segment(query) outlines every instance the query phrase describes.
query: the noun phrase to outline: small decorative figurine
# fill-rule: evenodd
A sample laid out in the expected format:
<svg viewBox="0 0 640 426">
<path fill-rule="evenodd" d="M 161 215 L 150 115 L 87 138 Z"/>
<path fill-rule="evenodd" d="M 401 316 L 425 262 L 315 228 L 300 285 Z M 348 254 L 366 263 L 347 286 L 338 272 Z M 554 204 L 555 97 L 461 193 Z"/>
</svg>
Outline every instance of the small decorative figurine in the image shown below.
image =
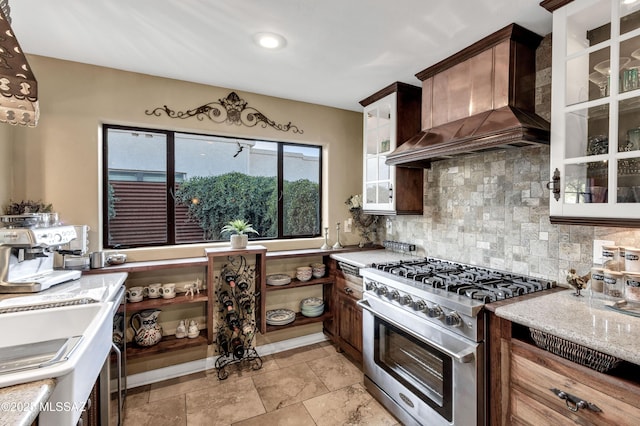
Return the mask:
<svg viewBox="0 0 640 426">
<path fill-rule="evenodd" d="M 191 320 L 189 324 L 187 336 L 189 338 L 195 338 L 199 336 L 199 331 L 197 323 L 195 320 Z"/>
<path fill-rule="evenodd" d="M 184 320 L 180 320 L 178 327 L 176 329 L 175 337 L 179 339 L 179 338 L 183 338 L 187 336 L 187 332 L 185 322 Z"/>
<path fill-rule="evenodd" d="M 584 276 L 578 276 L 575 269 L 570 269 L 566 279 L 568 283 L 576 290 L 575 296 L 582 296 L 580 293 L 583 288 L 584 290 L 587 286 L 587 284 L 591 277 L 591 272 Z"/>
</svg>

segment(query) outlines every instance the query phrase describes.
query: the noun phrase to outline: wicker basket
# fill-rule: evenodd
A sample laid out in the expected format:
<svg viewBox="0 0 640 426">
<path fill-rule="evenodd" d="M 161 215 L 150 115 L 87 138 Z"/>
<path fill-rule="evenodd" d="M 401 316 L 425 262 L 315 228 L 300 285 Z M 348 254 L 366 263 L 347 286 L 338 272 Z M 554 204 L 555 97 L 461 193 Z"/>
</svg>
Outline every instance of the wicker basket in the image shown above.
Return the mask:
<svg viewBox="0 0 640 426">
<path fill-rule="evenodd" d="M 346 274 L 352 275 L 357 277 L 358 275 L 359 277 L 359 267 L 355 266 L 342 262 L 339 261 L 338 263 L 341 270 Z"/>
<path fill-rule="evenodd" d="M 623 360 L 598 351 L 532 328 L 530 328 L 531 336 L 537 346 L 541 348 L 571 361 L 590 368 L 602 373 L 614 368 Z"/>
</svg>

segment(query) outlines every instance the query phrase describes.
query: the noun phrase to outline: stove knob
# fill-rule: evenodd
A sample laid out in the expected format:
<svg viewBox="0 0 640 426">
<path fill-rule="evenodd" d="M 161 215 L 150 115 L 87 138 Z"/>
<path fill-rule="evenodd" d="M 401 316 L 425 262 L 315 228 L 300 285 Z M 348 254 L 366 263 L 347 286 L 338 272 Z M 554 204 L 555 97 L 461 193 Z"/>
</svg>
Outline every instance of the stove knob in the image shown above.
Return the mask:
<svg viewBox="0 0 640 426">
<path fill-rule="evenodd" d="M 413 300 L 410 295 L 404 295 L 399 301 L 401 305 L 408 305 L 413 306 Z"/>
<path fill-rule="evenodd" d="M 376 288 L 376 284 L 373 282 L 366 282 L 366 290 L 371 291 L 375 290 Z"/>
<path fill-rule="evenodd" d="M 417 311 L 422 312 L 426 310 L 427 308 L 427 307 L 426 303 L 422 300 L 416 300 L 413 305 L 413 309 Z"/>
<path fill-rule="evenodd" d="M 387 294 L 388 290 L 386 286 L 382 285 L 378 285 L 375 290 L 378 295 L 382 296 Z"/>
<path fill-rule="evenodd" d="M 462 324 L 462 318 L 454 311 L 445 316 L 445 323 L 450 326 L 456 327 L 460 327 Z"/>
<path fill-rule="evenodd" d="M 389 294 L 388 292 L 387 297 L 391 300 L 399 301 L 400 297 L 400 295 L 398 291 L 394 289 Z"/>
<path fill-rule="evenodd" d="M 429 317 L 438 319 L 443 317 L 443 312 L 441 308 L 437 305 L 433 305 L 432 307 L 428 308 L 427 312 Z"/>
</svg>

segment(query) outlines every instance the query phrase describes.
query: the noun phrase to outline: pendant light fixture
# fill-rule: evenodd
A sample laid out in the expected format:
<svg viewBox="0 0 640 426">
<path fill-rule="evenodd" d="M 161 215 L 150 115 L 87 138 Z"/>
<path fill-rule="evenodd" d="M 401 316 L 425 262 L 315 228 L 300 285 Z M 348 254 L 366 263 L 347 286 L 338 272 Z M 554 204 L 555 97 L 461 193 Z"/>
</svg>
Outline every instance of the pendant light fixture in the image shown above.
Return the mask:
<svg viewBox="0 0 640 426">
<path fill-rule="evenodd" d="M 37 83 L 10 25 L 10 12 L 8 0 L 0 0 L 0 122 L 35 127 L 39 117 L 39 109 L 37 95 Z"/>
</svg>

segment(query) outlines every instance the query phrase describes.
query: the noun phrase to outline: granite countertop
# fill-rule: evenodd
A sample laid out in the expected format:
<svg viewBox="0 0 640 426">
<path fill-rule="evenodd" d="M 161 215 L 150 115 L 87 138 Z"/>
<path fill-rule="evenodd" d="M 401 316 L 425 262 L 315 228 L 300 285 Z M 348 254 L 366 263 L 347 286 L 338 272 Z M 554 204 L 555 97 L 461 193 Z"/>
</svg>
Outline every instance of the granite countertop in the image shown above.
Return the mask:
<svg viewBox="0 0 640 426">
<path fill-rule="evenodd" d="M 47 379 L 4 388 L 0 388 L 0 426 L 30 426 L 38 416 L 40 412 L 41 405 L 44 405 L 48 400 L 55 387 L 56 383 L 55 379 Z"/>
<path fill-rule="evenodd" d="M 412 254 L 395 252 L 388 250 L 377 249 L 379 250 L 368 250 L 353 252 L 331 254 L 330 257 L 338 261 L 344 262 L 357 267 L 362 268 L 370 266 L 373 263 L 381 263 L 393 261 L 412 259 L 420 258 L 423 256 L 416 256 L 414 251 Z"/>
<path fill-rule="evenodd" d="M 495 309 L 495 314 L 500 317 L 519 324 L 536 329 L 619 358 L 632 363 L 640 365 L 640 318 L 611 310 L 605 305 L 612 305 L 611 301 L 589 296 L 579 297 L 574 296 L 574 290 L 562 291 L 512 303 Z"/>
</svg>

